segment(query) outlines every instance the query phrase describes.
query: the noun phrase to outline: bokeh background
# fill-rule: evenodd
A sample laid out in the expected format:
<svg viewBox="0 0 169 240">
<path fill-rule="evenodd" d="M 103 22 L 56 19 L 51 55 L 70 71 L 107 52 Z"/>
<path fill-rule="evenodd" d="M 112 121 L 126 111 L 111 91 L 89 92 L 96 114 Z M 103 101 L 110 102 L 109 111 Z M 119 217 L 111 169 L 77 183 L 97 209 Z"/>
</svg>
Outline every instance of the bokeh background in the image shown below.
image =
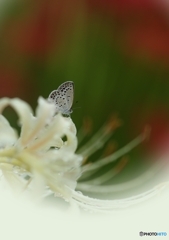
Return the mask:
<svg viewBox="0 0 169 240">
<path fill-rule="evenodd" d="M 46 98 L 52 90 L 57 89 L 60 84 L 66 81 L 74 81 L 75 85 L 74 110 L 72 117 L 78 130 L 82 129 L 85 119 L 90 119 L 92 129 L 86 141 L 107 121 L 112 114 L 118 115 L 122 122 L 122 126 L 114 133 L 112 140 L 117 149 L 123 146 L 142 132 L 148 124 L 151 128 L 151 133 L 148 140 L 127 156 L 129 160 L 125 168 L 112 182 L 116 182 L 129 180 L 137 176 L 147 168 L 154 164 L 153 160 L 144 156 L 162 154 L 168 150 L 169 142 L 169 4 L 167 0 L 67 0 L 0 0 L 0 97 L 18 97 L 28 102 L 35 108 L 39 96 Z M 96 161 L 100 152 L 91 157 L 91 161 Z"/>
</svg>

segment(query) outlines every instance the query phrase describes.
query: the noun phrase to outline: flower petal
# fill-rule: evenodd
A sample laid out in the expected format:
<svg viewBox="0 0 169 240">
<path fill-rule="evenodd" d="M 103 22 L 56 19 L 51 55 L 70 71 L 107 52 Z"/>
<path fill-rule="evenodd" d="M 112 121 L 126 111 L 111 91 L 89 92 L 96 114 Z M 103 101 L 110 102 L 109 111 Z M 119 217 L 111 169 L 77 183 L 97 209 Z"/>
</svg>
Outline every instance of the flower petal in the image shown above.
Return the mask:
<svg viewBox="0 0 169 240">
<path fill-rule="evenodd" d="M 7 120 L 1 115 L 0 116 L 0 148 L 3 148 L 7 146 L 11 146 L 15 143 L 17 139 L 17 135 L 16 131 L 12 128 Z"/>
<path fill-rule="evenodd" d="M 25 139 L 29 131 L 27 130 L 32 128 L 32 122 L 33 118 L 32 111 L 31 107 L 25 102 L 17 98 L 12 99 L 6 98 L 2 98 L 0 101 L 0 112 L 1 114 L 5 107 L 10 106 L 15 110 L 19 117 L 19 123 L 20 123 L 22 128 L 21 129 L 21 140 L 24 141 L 24 137 Z"/>
<path fill-rule="evenodd" d="M 28 145 L 31 141 L 34 141 L 45 127 L 50 121 L 55 112 L 54 104 L 49 103 L 44 99 L 41 96 L 38 100 L 38 106 L 36 112 L 36 118 L 34 118 L 34 122 L 33 127 L 27 129 L 27 134 L 25 134 L 23 143 L 24 145 Z M 28 130 L 29 129 L 29 132 Z"/>
</svg>

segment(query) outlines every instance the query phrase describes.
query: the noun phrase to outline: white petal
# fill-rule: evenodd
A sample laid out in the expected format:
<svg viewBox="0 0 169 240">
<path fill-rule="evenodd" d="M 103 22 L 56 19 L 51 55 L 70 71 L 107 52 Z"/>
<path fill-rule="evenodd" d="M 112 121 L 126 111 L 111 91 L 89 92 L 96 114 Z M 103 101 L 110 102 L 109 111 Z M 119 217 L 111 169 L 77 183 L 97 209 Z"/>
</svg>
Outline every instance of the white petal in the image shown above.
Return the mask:
<svg viewBox="0 0 169 240">
<path fill-rule="evenodd" d="M 29 149 L 38 151 L 46 149 L 48 150 L 49 148 L 54 146 L 57 147 L 64 147 L 65 151 L 70 151 L 74 152 L 76 150 L 77 146 L 77 139 L 75 135 L 76 131 L 76 129 L 72 121 L 73 120 L 66 120 L 68 119 L 59 114 L 55 115 L 53 118 L 51 114 L 50 118 L 51 116 L 50 122 L 48 126 L 47 125 L 43 127 L 42 128 L 37 136 L 37 138 L 30 142 Z M 63 142 L 61 138 L 65 135 L 66 135 L 67 136 L 67 140 L 66 145 L 63 146 Z"/>
<path fill-rule="evenodd" d="M 38 106 L 36 110 L 36 115 L 37 119 L 43 119 L 43 117 L 45 121 L 45 125 L 50 123 L 51 120 L 55 113 L 55 105 L 52 103 L 50 103 L 42 97 L 39 97 L 38 102 Z"/>
<path fill-rule="evenodd" d="M 69 130 L 75 135 L 77 134 L 77 131 L 75 125 L 70 117 L 69 118 L 65 118 L 65 122 L 67 122 Z"/>
<path fill-rule="evenodd" d="M 55 109 L 54 104 L 49 103 L 44 99 L 41 96 L 38 100 L 38 104 L 39 104 L 36 110 L 36 116 L 35 118 L 33 127 L 31 129 L 27 129 L 28 131 L 27 137 L 25 139 L 25 144 L 27 145 L 31 142 L 38 138 L 40 134 L 44 131 L 44 127 L 45 128 L 47 124 L 49 124 L 55 112 Z"/>
<path fill-rule="evenodd" d="M 17 140 L 17 134 L 15 130 L 14 132 L 14 130 L 10 125 L 8 121 L 1 115 L 0 116 L 0 148 L 7 146 L 5 145 L 9 146 L 10 144 L 10 146 L 14 144 Z"/>
<path fill-rule="evenodd" d="M 53 117 L 55 113 L 55 105 L 48 102 L 44 99 L 41 97 L 39 97 L 38 102 L 38 106 L 36 110 L 36 117 L 35 117 L 31 114 L 29 121 L 30 124 L 27 127 L 26 131 L 21 131 L 21 141 L 23 145 L 27 145 L 31 146 L 36 145 L 35 147 L 39 146 L 41 150 L 46 149 L 47 149 L 52 146 L 54 146 L 58 147 L 62 145 L 62 143 L 61 139 L 57 137 L 59 131 L 57 131 L 63 128 L 57 124 L 57 125 L 53 123 Z M 49 128 L 45 127 L 49 124 Z"/>
<path fill-rule="evenodd" d="M 27 136 L 27 135 L 32 127 L 33 121 L 32 109 L 31 108 L 27 103 L 17 98 L 12 99 L 6 98 L 2 98 L 0 101 L 0 113 L 2 113 L 3 109 L 9 105 L 10 106 L 15 110 L 19 117 L 19 123 L 20 123 L 22 127 L 21 132 L 21 139 L 24 143 L 24 138 L 28 137 Z"/>
</svg>

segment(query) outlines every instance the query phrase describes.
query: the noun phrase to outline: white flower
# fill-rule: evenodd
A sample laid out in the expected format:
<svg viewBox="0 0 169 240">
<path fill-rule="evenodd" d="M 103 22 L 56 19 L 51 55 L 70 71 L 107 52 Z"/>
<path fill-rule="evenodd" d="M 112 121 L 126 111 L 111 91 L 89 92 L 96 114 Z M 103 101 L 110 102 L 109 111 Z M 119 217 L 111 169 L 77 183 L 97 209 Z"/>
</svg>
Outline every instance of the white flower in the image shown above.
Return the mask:
<svg viewBox="0 0 169 240">
<path fill-rule="evenodd" d="M 76 188 L 76 181 L 80 174 L 81 157 L 75 154 L 75 151 L 77 146 L 76 129 L 74 124 L 70 118 L 65 118 L 59 114 L 55 115 L 55 106 L 41 97 L 38 100 L 38 106 L 34 117 L 32 110 L 28 104 L 17 98 L 14 99 L 4 98 L 0 100 L 0 114 L 6 106 L 10 106 L 15 110 L 19 117 L 19 123 L 21 127 L 20 135 L 18 136 L 17 131 L 12 128 L 6 118 L 2 115 L 0 115 L 0 167 L 5 177 L 9 182 L 11 184 L 13 184 L 14 180 L 21 183 L 22 188 L 28 187 L 28 186 L 36 177 L 40 177 L 47 187 L 56 194 L 70 200 L 72 194 L 71 190 Z M 65 135 L 66 141 L 61 140 Z"/>
<path fill-rule="evenodd" d="M 115 168 L 96 178 L 91 179 L 91 176 L 101 167 L 111 162 L 115 161 L 130 151 L 140 143 L 147 138 L 147 134 L 143 133 L 134 140 L 119 150 L 93 163 L 88 164 L 84 164 L 87 158 L 103 146 L 112 134 L 112 131 L 121 123 L 116 118 L 108 124 L 104 125 L 91 139 L 90 141 L 75 153 L 77 146 L 76 128 L 70 117 L 66 118 L 60 114 L 56 114 L 56 110 L 54 104 L 50 103 L 41 97 L 38 100 L 38 105 L 35 116 L 30 106 L 22 100 L 16 98 L 14 99 L 4 98 L 0 100 L 0 169 L 2 173 L 1 180 L 7 182 L 11 187 L 20 192 L 26 191 L 29 192 L 37 192 L 42 198 L 52 193 L 67 200 L 71 200 L 71 203 L 78 205 L 87 210 L 99 212 L 109 212 L 115 209 L 119 209 L 134 205 L 155 195 L 168 184 L 168 182 L 158 185 L 149 190 L 134 196 L 128 198 L 115 200 L 105 200 L 95 199 L 84 195 L 76 190 L 101 194 L 130 189 L 151 178 L 159 167 L 155 167 L 141 176 L 128 182 L 112 185 L 103 185 L 120 171 L 128 161 L 124 157 L 117 164 Z M 12 127 L 2 113 L 7 106 L 11 106 L 16 112 L 19 118 L 19 124 L 21 128 L 20 134 Z M 78 177 L 81 181 L 77 184 Z M 90 177 L 90 181 L 85 179 Z"/>
</svg>

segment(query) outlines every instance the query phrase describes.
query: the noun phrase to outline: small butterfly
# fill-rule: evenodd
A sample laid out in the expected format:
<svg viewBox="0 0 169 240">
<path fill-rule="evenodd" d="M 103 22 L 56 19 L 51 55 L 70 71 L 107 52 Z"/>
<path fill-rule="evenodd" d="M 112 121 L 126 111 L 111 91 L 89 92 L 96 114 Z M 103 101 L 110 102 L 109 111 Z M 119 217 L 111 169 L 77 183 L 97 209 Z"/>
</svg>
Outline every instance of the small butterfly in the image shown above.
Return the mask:
<svg viewBox="0 0 169 240">
<path fill-rule="evenodd" d="M 48 101 L 53 102 L 55 103 L 57 111 L 60 112 L 65 115 L 69 115 L 73 112 L 72 107 L 74 96 L 74 83 L 72 81 L 69 81 L 65 82 L 58 87 L 58 89 L 51 92 L 48 98 Z"/>
</svg>

